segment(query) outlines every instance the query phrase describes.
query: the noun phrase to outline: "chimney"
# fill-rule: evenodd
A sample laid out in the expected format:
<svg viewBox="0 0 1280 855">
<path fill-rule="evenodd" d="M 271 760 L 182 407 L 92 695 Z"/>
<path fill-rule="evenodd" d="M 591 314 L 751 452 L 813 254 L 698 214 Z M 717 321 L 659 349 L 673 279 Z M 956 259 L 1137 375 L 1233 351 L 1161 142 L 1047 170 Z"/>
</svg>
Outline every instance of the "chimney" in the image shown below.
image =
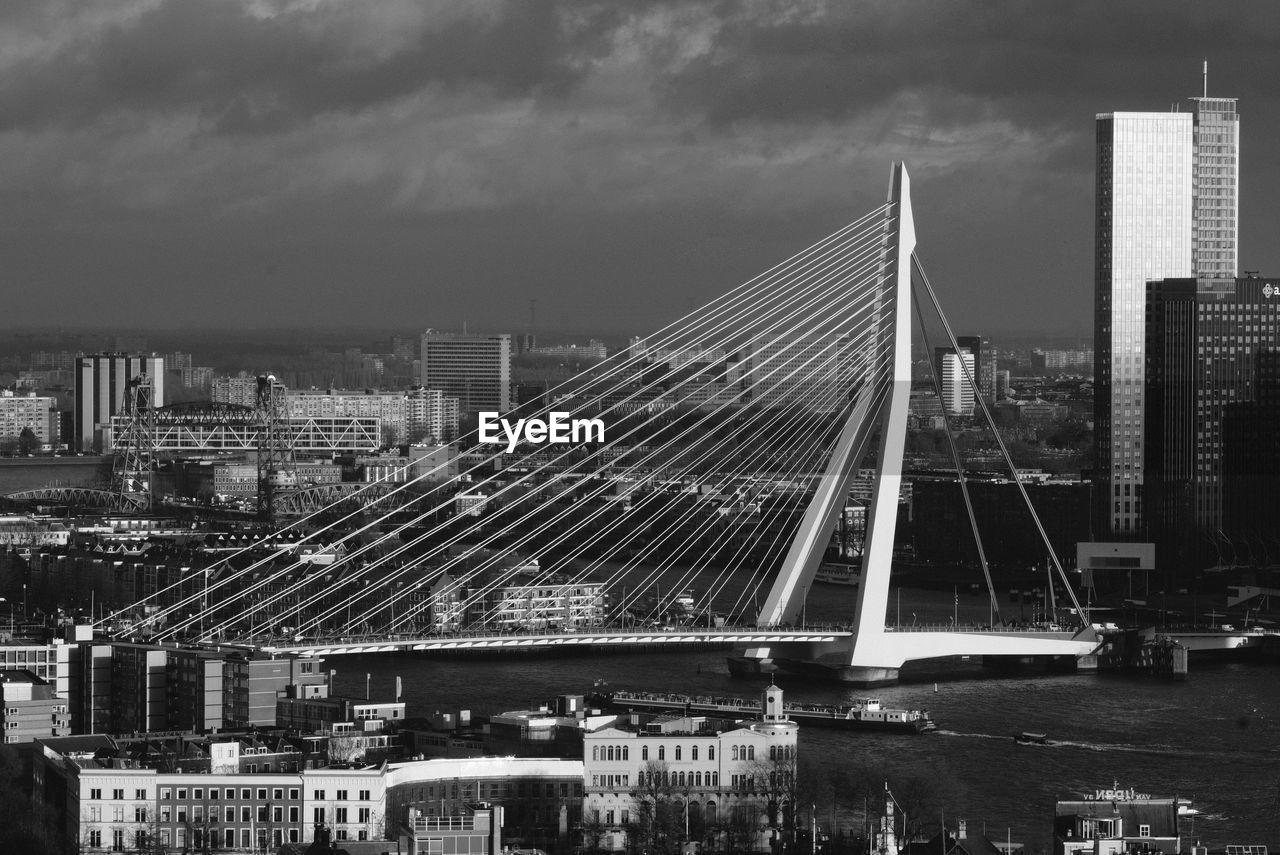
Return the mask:
<svg viewBox="0 0 1280 855">
<path fill-rule="evenodd" d="M 959 819 L 957 827 L 957 840 L 967 840 L 967 821 L 964 819 Z"/>
</svg>

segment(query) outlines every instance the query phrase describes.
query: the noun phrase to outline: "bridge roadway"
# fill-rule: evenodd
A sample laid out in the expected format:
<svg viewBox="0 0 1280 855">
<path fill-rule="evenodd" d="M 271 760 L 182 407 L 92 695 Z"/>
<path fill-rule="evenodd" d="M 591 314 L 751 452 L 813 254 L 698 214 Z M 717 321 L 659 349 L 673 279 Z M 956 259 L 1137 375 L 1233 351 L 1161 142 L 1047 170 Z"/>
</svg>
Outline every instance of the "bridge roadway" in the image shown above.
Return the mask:
<svg viewBox="0 0 1280 855">
<path fill-rule="evenodd" d="M 442 652 L 472 650 L 537 651 L 550 649 L 671 645 L 746 646 L 789 644 L 828 644 L 851 640 L 854 634 L 849 625 L 824 625 L 814 626 L 769 628 L 752 626 L 647 628 L 602 627 L 572 632 L 462 632 L 454 634 L 400 635 L 376 637 L 348 635 L 334 637 L 249 640 L 241 643 L 266 653 L 318 656 L 406 652 Z M 936 626 L 886 627 L 885 633 L 896 633 L 918 642 L 913 648 L 932 651 L 932 657 L 970 653 L 975 638 L 989 642 L 976 645 L 986 652 L 1010 655 L 1039 653 L 1044 643 L 1069 639 L 1072 633 L 1039 628 L 948 625 Z M 1016 650 L 1005 646 L 1017 639 Z"/>
</svg>

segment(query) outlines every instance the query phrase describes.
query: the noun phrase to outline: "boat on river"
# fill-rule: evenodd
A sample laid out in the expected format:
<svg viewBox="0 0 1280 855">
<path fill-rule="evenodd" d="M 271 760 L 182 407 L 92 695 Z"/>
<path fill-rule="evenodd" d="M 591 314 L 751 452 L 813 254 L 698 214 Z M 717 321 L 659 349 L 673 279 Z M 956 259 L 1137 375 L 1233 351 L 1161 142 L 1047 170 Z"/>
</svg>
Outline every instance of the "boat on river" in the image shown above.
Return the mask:
<svg viewBox="0 0 1280 855">
<path fill-rule="evenodd" d="M 858 730 L 918 733 L 934 730 L 936 726 L 927 710 L 885 707 L 878 698 L 866 698 L 847 706 L 784 702 L 784 712 L 791 719 L 802 725 Z M 597 684 L 585 698 L 589 705 L 618 710 L 712 716 L 739 719 L 758 716 L 761 712 L 760 703 L 755 700 L 734 697 L 690 696 L 672 693 L 613 690 L 602 684 Z"/>
<path fill-rule="evenodd" d="M 848 564 L 827 563 L 823 562 L 815 572 L 814 581 L 818 583 L 847 586 L 857 586 L 860 581 L 861 568 L 857 566 Z"/>
</svg>

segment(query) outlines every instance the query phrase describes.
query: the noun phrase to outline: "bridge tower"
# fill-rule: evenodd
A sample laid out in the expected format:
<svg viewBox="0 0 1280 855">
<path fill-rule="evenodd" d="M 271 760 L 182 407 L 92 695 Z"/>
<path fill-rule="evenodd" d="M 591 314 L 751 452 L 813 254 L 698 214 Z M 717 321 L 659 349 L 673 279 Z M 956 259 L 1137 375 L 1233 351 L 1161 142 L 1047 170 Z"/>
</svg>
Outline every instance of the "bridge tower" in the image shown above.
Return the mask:
<svg viewBox="0 0 1280 855">
<path fill-rule="evenodd" d="M 154 415 L 152 386 L 149 376 L 140 375 L 129 380 L 123 403 L 123 414 L 128 418 L 124 435 L 115 441 L 116 450 L 111 491 L 114 495 L 110 503 L 118 511 L 150 511 L 152 503 L 152 470 L 154 462 Z"/>
<path fill-rule="evenodd" d="M 255 403 L 254 424 L 257 434 L 257 509 L 260 517 L 268 520 L 273 519 L 277 498 L 296 490 L 298 485 L 294 463 L 292 436 L 289 426 L 285 387 L 274 375 L 266 374 L 257 376 L 257 389 Z"/>
</svg>

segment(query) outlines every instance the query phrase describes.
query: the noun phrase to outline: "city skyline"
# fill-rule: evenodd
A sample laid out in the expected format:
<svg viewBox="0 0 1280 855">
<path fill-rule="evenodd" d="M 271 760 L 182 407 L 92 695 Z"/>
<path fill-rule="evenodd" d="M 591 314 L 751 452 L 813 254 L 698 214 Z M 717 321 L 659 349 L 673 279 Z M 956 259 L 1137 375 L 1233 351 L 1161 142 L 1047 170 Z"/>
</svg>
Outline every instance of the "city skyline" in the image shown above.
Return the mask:
<svg viewBox="0 0 1280 855">
<path fill-rule="evenodd" d="M 1269 199 L 1280 180 L 1280 164 L 1266 143 L 1280 122 L 1280 107 L 1267 89 L 1266 59 L 1278 12 L 1268 5 L 1175 6 L 1153 19 L 1142 8 L 884 5 L 738 8 L 696 4 L 623 9 L 610 5 L 380 6 L 172 3 L 7 9 L 1 50 L 5 167 L 0 174 L 0 245 L 11 286 L 3 326 L 266 327 L 413 324 L 421 328 L 520 331 L 536 298 L 536 327 L 644 334 L 824 235 L 882 199 L 890 161 L 906 159 L 916 177 L 922 252 L 956 325 L 986 333 L 1035 328 L 1066 334 L 1088 330 L 1092 305 L 1093 115 L 1103 111 L 1190 109 L 1207 57 L 1210 95 L 1238 97 L 1242 112 L 1241 271 L 1280 269 Z"/>
</svg>

